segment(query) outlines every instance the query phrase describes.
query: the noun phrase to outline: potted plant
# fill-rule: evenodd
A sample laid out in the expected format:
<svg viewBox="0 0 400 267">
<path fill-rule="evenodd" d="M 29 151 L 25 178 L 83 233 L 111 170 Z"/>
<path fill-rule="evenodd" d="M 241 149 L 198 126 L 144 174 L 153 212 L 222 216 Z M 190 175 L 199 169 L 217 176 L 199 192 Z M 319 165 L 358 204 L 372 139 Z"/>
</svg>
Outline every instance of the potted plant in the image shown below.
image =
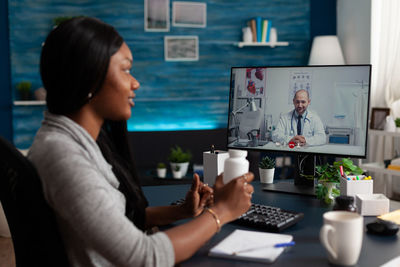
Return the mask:
<svg viewBox="0 0 400 267">
<path fill-rule="evenodd" d="M 275 159 L 268 156 L 264 156 L 259 163 L 259 167 L 260 181 L 262 183 L 269 183 L 267 184 L 273 183 L 275 168 Z"/>
<path fill-rule="evenodd" d="M 167 168 L 166 170 L 166 165 L 163 163 L 161 162 L 157 164 L 157 176 L 160 178 L 165 178 L 166 176 Z"/>
<path fill-rule="evenodd" d="M 334 198 L 340 195 L 340 180 L 341 176 L 340 171 L 340 166 L 343 166 L 344 173 L 347 175 L 359 175 L 363 173 L 362 169 L 354 164 L 352 160 L 348 158 L 343 158 L 342 160 L 334 162 L 333 165 L 328 164 L 316 166 L 315 174 L 316 173 L 315 179 L 316 178 L 318 182 L 316 186 L 315 190 L 317 198 L 323 201 L 327 204 L 331 204 L 334 202 Z"/>
<path fill-rule="evenodd" d="M 27 81 L 21 81 L 16 85 L 17 91 L 18 89 L 19 95 L 21 100 L 29 100 L 30 98 L 30 91 L 32 86 L 31 82 Z"/>
<path fill-rule="evenodd" d="M 182 178 L 181 167 L 178 165 L 177 165 L 172 169 L 173 177 L 173 178 L 178 179 Z"/>
<path fill-rule="evenodd" d="M 399 117 L 395 119 L 396 131 L 399 132 L 400 132 L 400 117 Z"/>
<path fill-rule="evenodd" d="M 176 147 L 172 147 L 170 153 L 168 157 L 171 167 L 172 170 L 174 170 L 176 166 L 180 166 L 180 171 L 182 176 L 185 176 L 187 172 L 189 164 L 190 159 L 191 161 L 192 156 L 191 152 L 187 150 L 185 153 L 182 149 L 182 148 L 177 145 L 174 146 Z"/>
</svg>

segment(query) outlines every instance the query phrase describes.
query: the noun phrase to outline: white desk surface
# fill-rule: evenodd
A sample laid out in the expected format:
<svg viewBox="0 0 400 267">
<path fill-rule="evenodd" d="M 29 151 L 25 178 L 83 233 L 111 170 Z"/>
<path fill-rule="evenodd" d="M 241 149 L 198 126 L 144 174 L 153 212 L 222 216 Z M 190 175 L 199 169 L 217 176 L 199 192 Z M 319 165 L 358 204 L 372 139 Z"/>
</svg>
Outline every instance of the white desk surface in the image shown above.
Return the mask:
<svg viewBox="0 0 400 267">
<path fill-rule="evenodd" d="M 253 147 L 251 146 L 237 146 L 241 148 L 246 148 L 262 150 L 270 150 L 290 152 L 321 153 L 342 154 L 344 155 L 355 154 L 364 155 L 363 146 L 357 146 L 337 144 L 328 144 L 317 146 L 308 146 L 298 147 L 296 146 L 292 149 L 287 146 L 289 145 L 281 145 L 277 146 L 274 142 L 271 141 L 266 144 L 262 146 Z M 232 148 L 235 147 L 234 142 L 233 142 L 228 145 L 228 148 Z M 241 143 L 245 143 L 249 140 L 245 139 L 240 139 L 239 142 Z"/>
</svg>

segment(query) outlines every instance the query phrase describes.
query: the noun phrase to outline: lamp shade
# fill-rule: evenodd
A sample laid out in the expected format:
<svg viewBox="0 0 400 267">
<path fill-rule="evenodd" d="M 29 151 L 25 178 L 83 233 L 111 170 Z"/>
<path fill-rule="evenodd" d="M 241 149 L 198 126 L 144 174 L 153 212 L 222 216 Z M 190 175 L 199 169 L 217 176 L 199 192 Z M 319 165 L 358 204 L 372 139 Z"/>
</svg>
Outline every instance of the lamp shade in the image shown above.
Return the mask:
<svg viewBox="0 0 400 267">
<path fill-rule="evenodd" d="M 344 65 L 345 63 L 343 55 L 338 38 L 337 36 L 316 36 L 313 41 L 308 65 Z"/>
<path fill-rule="evenodd" d="M 250 111 L 257 111 L 257 108 L 254 98 L 251 98 L 250 103 L 249 101 L 250 107 Z"/>
</svg>

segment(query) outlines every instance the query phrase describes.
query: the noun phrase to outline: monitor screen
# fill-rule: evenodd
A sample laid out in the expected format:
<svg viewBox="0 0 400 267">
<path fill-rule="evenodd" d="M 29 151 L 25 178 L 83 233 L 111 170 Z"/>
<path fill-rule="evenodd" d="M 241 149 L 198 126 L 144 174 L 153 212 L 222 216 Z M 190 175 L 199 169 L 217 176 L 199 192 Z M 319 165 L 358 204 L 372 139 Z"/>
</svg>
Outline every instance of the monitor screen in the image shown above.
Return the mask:
<svg viewBox="0 0 400 267">
<path fill-rule="evenodd" d="M 365 158 L 367 149 L 368 112 L 369 108 L 371 65 L 342 65 L 336 66 L 256 67 L 231 67 L 231 82 L 229 102 L 228 137 L 228 148 L 237 148 L 264 151 L 273 151 L 333 155 Z"/>
</svg>

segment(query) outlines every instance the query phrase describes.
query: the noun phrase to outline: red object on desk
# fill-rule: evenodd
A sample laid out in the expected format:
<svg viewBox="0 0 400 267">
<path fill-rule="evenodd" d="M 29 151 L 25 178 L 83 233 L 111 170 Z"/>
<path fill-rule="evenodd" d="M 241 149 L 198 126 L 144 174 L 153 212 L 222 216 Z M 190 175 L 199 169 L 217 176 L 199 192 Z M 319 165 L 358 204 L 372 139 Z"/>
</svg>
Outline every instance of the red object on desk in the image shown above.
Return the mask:
<svg viewBox="0 0 400 267">
<path fill-rule="evenodd" d="M 294 148 L 295 146 L 295 142 L 294 141 L 290 141 L 288 144 L 289 148 Z"/>
</svg>

